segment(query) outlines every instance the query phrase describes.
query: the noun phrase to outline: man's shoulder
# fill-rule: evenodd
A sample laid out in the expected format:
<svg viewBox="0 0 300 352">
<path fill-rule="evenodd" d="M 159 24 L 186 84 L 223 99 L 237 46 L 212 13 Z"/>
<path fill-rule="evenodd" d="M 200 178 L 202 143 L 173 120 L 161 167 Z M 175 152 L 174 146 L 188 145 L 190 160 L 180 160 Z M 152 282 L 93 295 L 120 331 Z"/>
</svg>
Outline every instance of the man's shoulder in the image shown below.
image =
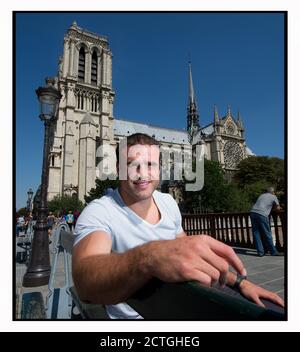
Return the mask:
<svg viewBox="0 0 300 352">
<path fill-rule="evenodd" d="M 261 199 L 273 199 L 275 196 L 272 194 L 268 192 L 264 192 L 266 193 L 262 193 L 259 197 Z"/>
<path fill-rule="evenodd" d="M 113 202 L 111 201 L 113 200 L 111 196 L 109 196 L 105 195 L 101 197 L 93 200 L 86 206 L 95 207 L 106 207 L 112 205 Z"/>
<path fill-rule="evenodd" d="M 167 202 L 173 202 L 175 201 L 173 197 L 172 198 L 171 194 L 167 193 L 163 193 L 159 191 L 155 190 L 153 196 L 154 194 L 154 197 Z"/>
<path fill-rule="evenodd" d="M 110 221 L 113 208 L 112 200 L 107 197 L 108 196 L 104 196 L 93 200 L 89 203 L 87 205 L 83 210 L 80 215 L 77 221 L 79 227 L 82 223 L 85 227 L 88 223 L 90 223 L 94 224 L 95 221 Z"/>
<path fill-rule="evenodd" d="M 273 200 L 277 200 L 277 196 L 273 194 L 269 193 L 265 193 L 264 196 L 265 198 Z"/>
<path fill-rule="evenodd" d="M 94 211 L 108 212 L 112 210 L 112 208 L 116 208 L 117 207 L 117 203 L 113 194 L 109 195 L 105 195 L 99 198 L 93 200 L 85 207 L 84 211 L 86 212 L 92 211 L 96 210 Z"/>
<path fill-rule="evenodd" d="M 167 209 L 171 209 L 169 208 L 176 210 L 178 207 L 178 205 L 176 201 L 172 196 L 172 195 L 168 193 L 164 193 L 157 191 L 155 191 L 154 194 L 154 198 L 164 205 Z"/>
</svg>

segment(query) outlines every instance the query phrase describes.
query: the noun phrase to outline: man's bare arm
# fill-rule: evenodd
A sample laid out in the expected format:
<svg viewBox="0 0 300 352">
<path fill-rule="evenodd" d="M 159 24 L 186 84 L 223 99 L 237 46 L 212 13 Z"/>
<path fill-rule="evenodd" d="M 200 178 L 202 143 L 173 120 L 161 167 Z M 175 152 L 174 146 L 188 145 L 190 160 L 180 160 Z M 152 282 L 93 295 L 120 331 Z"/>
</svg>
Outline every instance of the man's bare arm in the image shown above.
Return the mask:
<svg viewBox="0 0 300 352">
<path fill-rule="evenodd" d="M 110 253 L 111 243 L 107 234 L 96 232 L 83 239 L 74 247 L 73 256 L 73 273 L 74 283 L 81 299 L 92 303 L 115 304 L 124 301 L 140 288 L 152 277 L 156 277 L 166 282 L 198 281 L 205 285 L 210 285 L 215 282 L 225 283 L 230 264 L 239 274 L 245 274 L 245 270 L 241 261 L 230 247 L 208 236 L 186 236 L 171 240 L 153 241 L 121 254 Z"/>
<path fill-rule="evenodd" d="M 182 231 L 182 232 L 176 235 L 176 238 L 184 237 L 188 235 L 184 232 L 186 231 Z"/>
<path fill-rule="evenodd" d="M 143 249 L 137 247 L 122 254 L 115 253 L 111 253 L 111 240 L 108 234 L 99 231 L 92 233 L 80 241 L 73 249 L 72 262 L 72 270 L 74 283 L 81 300 L 90 303 L 115 304 L 126 300 L 130 295 L 141 287 L 150 279 L 151 275 L 146 273 L 145 258 L 143 254 Z"/>
</svg>

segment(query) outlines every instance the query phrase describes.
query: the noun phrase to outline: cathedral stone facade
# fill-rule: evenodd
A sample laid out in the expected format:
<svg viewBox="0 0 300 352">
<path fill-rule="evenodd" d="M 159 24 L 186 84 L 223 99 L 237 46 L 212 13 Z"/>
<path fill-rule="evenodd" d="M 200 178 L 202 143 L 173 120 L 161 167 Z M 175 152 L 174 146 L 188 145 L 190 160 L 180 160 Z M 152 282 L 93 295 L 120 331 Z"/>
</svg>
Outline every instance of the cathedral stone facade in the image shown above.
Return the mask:
<svg viewBox="0 0 300 352">
<path fill-rule="evenodd" d="M 225 170 L 228 177 L 236 168 L 237 163 L 251 153 L 245 143 L 243 124 L 239 112 L 236 120 L 232 114 L 229 106 L 225 117 L 219 117 L 216 106 L 214 110 L 213 122 L 207 126 L 201 127 L 199 123 L 199 116 L 193 86 L 191 64 L 189 68 L 189 98 L 187 116 L 187 131 L 171 129 L 115 118 L 113 113 L 114 93 L 112 83 L 112 57 L 107 38 L 80 28 L 75 21 L 68 30 L 64 38 L 64 45 L 63 54 L 59 60 L 59 69 L 56 84 L 62 95 L 59 108 L 58 119 L 53 132 L 53 139 L 50 156 L 48 199 L 52 199 L 56 195 L 64 194 L 78 196 L 81 201 L 95 184 L 96 177 L 100 177 L 98 163 L 106 164 L 104 156 L 96 154 L 100 146 L 105 153 L 106 148 L 114 148 L 121 139 L 133 133 L 142 132 L 154 137 L 164 145 L 179 151 L 184 148 L 191 148 L 200 143 L 205 146 L 205 155 L 208 159 L 218 161 Z M 109 175 L 115 168 L 115 164 L 113 159 L 110 165 L 104 165 L 104 169 Z M 173 190 L 174 196 L 177 191 Z"/>
</svg>

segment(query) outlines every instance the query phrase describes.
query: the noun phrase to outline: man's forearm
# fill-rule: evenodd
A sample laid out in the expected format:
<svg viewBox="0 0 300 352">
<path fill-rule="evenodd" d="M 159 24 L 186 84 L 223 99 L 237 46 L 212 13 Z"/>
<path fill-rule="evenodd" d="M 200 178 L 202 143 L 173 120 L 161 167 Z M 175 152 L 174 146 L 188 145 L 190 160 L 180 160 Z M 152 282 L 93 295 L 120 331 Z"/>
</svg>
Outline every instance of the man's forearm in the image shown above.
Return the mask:
<svg viewBox="0 0 300 352">
<path fill-rule="evenodd" d="M 73 262 L 73 277 L 75 286 L 81 299 L 86 302 L 104 304 L 114 304 L 122 302 L 129 298 L 133 293 L 144 285 L 152 276 L 149 268 L 150 254 L 148 249 L 149 245 L 140 246 L 121 254 L 114 253 L 108 254 L 98 255 L 86 258 L 78 262 Z"/>
<path fill-rule="evenodd" d="M 93 303 L 114 304 L 125 301 L 154 276 L 166 282 L 198 281 L 205 285 L 211 285 L 212 280 L 218 280 L 217 273 L 223 276 L 227 274 L 227 284 L 230 286 L 234 285 L 236 275 L 227 271 L 229 261 L 235 271 L 242 274 L 246 271 L 242 263 L 231 248 L 208 236 L 203 235 L 199 236 L 186 236 L 170 240 L 153 241 L 128 251 L 122 254 L 98 254 L 80 257 L 80 251 L 73 255 L 73 273 L 74 283 L 81 300 Z M 212 252 L 221 253 L 222 256 L 214 255 L 208 262 L 206 254 Z M 81 252 L 85 252 L 83 247 Z M 213 258 L 214 264 L 211 264 Z"/>
</svg>

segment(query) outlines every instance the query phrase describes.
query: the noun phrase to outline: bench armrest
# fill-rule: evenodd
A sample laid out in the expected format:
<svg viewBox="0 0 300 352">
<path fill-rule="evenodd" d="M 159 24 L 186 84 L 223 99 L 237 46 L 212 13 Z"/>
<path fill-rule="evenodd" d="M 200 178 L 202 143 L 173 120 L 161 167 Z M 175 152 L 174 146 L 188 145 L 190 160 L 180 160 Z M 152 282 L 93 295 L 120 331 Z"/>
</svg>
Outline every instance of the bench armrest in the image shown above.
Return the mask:
<svg viewBox="0 0 300 352">
<path fill-rule="evenodd" d="M 166 283 L 157 279 L 153 279 L 126 302 L 146 319 L 155 320 L 206 320 L 210 321 L 249 320 L 284 320 L 283 315 L 261 307 L 242 298 L 231 296 L 215 288 L 203 286 L 196 282 L 174 283 Z"/>
<path fill-rule="evenodd" d="M 282 314 L 277 313 L 259 306 L 246 300 L 228 295 L 215 288 L 205 287 L 196 282 L 176 283 L 166 283 L 156 279 L 155 278 L 129 298 L 126 302 L 145 319 L 150 320 L 182 320 L 215 321 L 224 321 L 275 320 L 284 320 Z M 109 319 L 103 305 L 89 304 L 81 302 L 74 287 L 70 287 L 70 292 L 75 303 L 81 314 L 84 319 L 101 320 Z"/>
</svg>

